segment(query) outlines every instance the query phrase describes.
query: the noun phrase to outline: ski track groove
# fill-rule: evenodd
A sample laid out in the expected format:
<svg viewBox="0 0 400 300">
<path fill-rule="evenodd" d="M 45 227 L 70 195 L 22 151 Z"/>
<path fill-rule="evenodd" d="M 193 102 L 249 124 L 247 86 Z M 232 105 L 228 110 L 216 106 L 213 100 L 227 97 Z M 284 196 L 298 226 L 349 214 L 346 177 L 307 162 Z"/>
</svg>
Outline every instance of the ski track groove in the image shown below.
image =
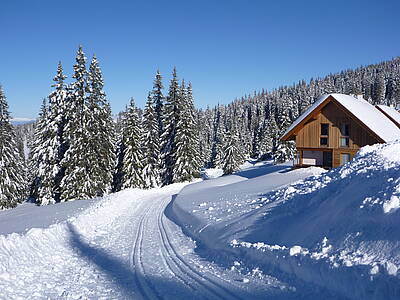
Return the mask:
<svg viewBox="0 0 400 300">
<path fill-rule="evenodd" d="M 177 272 L 173 270 L 173 266 L 172 266 L 171 262 L 168 262 L 168 257 L 179 271 L 180 270 L 179 268 L 173 260 L 168 254 L 168 249 L 165 247 L 164 242 L 164 238 L 161 231 L 159 230 L 158 229 L 159 240 L 162 241 L 162 246 L 160 250 L 162 260 L 170 273 L 181 281 L 182 283 L 193 291 L 197 291 L 197 288 L 195 287 L 187 280 Z M 162 210 L 164 203 L 161 202 L 161 205 L 159 205 L 159 209 Z"/>
<path fill-rule="evenodd" d="M 211 292 L 219 298 L 223 299 L 227 299 L 231 298 L 236 299 L 241 299 L 233 294 L 227 289 L 223 286 L 219 284 L 213 279 L 207 277 L 192 267 L 177 251 L 173 245 L 167 233 L 165 224 L 163 220 L 164 214 L 164 209 L 163 209 L 168 202 L 171 197 L 164 197 L 165 201 L 161 201 L 158 217 L 158 229 L 163 237 L 161 241 L 163 246 L 169 254 L 169 257 L 182 272 L 194 280 L 199 284 L 207 291 Z"/>
<path fill-rule="evenodd" d="M 136 234 L 136 238 L 132 247 L 130 258 L 130 262 L 132 267 L 134 266 L 135 281 L 141 293 L 145 299 L 163 299 L 158 293 L 147 277 L 145 272 L 144 267 L 142 260 L 143 233 L 144 229 L 145 220 L 150 211 L 151 206 L 140 216 L 140 220 L 138 225 L 138 229 Z"/>
</svg>

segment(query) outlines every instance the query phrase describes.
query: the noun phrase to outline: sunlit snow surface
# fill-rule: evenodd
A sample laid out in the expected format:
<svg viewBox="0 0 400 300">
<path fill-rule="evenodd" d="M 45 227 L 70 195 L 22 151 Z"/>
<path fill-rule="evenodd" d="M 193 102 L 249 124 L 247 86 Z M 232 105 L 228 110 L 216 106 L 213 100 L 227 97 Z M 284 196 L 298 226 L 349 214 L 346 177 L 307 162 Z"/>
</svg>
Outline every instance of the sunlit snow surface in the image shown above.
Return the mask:
<svg viewBox="0 0 400 300">
<path fill-rule="evenodd" d="M 249 171 L 240 172 L 231 177 L 236 181 L 232 184 L 218 185 L 216 178 L 213 185 L 203 182 L 185 187 L 175 200 L 169 212 L 174 220 L 185 228 L 186 232 L 199 242 L 207 251 L 204 255 L 210 257 L 220 257 L 227 253 L 244 264 L 256 266 L 265 273 L 273 274 L 279 279 L 292 283 L 303 281 L 332 293 L 339 298 L 362 299 L 400 299 L 400 141 L 388 144 L 363 147 L 354 160 L 340 168 L 323 173 L 317 169 L 279 170 L 280 166 L 265 166 L 252 171 L 270 170 L 269 174 L 258 176 Z M 316 174 L 301 181 L 292 182 L 312 174 Z"/>
<path fill-rule="evenodd" d="M 235 268 L 225 268 L 215 263 L 205 260 L 195 253 L 196 243 L 182 233 L 179 227 L 165 217 L 164 210 L 173 196 L 178 193 L 185 184 L 175 184 L 164 188 L 146 191 L 135 189 L 129 189 L 100 199 L 88 201 L 79 201 L 42 207 L 25 204 L 14 209 L 0 212 L 0 219 L 4 235 L 0 235 L 0 299 L 222 299 L 263 299 L 266 295 L 278 299 L 296 298 L 295 288 L 256 269 L 249 270 L 239 265 Z"/>
<path fill-rule="evenodd" d="M 0 211 L 0 299 L 399 299 L 400 253 L 400 141 L 386 145 L 377 145 L 363 148 L 354 160 L 342 167 L 328 172 L 318 168 L 291 170 L 290 164 L 273 166 L 270 162 L 250 162 L 234 175 L 218 177 L 221 171 L 212 169 L 210 179 L 191 184 L 175 184 L 164 188 L 149 190 L 129 189 L 103 198 L 39 207 L 26 203 L 13 210 Z"/>
</svg>

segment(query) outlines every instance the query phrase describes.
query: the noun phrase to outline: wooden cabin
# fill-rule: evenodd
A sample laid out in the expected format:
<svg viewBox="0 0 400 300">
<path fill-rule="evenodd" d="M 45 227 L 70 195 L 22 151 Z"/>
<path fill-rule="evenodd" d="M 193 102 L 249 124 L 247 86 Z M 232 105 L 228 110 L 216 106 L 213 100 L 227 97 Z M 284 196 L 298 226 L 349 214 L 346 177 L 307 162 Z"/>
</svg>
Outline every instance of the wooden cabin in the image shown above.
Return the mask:
<svg viewBox="0 0 400 300">
<path fill-rule="evenodd" d="M 297 156 L 295 163 L 295 167 L 317 166 L 328 168 L 337 167 L 351 160 L 361 147 L 372 144 L 389 142 L 400 138 L 400 128 L 393 119 L 397 120 L 400 115 L 396 110 L 390 110 L 392 115 L 390 119 L 382 110 L 389 110 L 375 107 L 360 97 L 355 97 L 342 94 L 329 94 L 321 97 L 294 122 L 287 130 L 281 138 L 282 142 L 292 140 L 296 142 Z"/>
</svg>

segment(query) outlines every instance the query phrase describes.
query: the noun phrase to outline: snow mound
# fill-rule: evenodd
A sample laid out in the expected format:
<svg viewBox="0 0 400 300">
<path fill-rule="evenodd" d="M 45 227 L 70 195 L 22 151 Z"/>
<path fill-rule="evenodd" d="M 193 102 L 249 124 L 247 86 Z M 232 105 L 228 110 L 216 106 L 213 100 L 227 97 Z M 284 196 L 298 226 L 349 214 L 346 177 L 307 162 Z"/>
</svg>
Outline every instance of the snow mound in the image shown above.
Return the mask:
<svg viewBox="0 0 400 300">
<path fill-rule="evenodd" d="M 197 196 L 185 194 L 175 200 L 175 218 L 186 230 L 189 234 L 217 254 L 225 253 L 239 257 L 251 265 L 258 265 L 265 272 L 272 271 L 276 277 L 280 276 L 295 281 L 299 280 L 324 289 L 342 298 L 359 299 L 397 299 L 400 292 L 400 190 L 400 140 L 386 144 L 379 144 L 362 148 L 351 162 L 339 168 L 292 183 L 283 187 L 271 186 L 267 179 L 276 181 L 282 173 L 273 173 L 269 178 L 265 176 L 257 177 L 229 186 L 222 187 L 223 191 L 218 197 L 210 197 L 211 189 L 203 193 L 197 192 Z M 213 200 L 206 202 L 215 209 L 211 212 L 206 211 L 207 205 L 190 211 L 190 203 L 201 196 Z M 231 193 L 241 184 L 242 194 Z M 190 222 L 189 213 L 196 222 Z M 231 201 L 234 196 L 241 201 Z M 289 171 L 285 176 L 293 176 Z M 226 206 L 230 201 L 235 204 Z M 203 227 L 199 231 L 199 222 Z"/>
</svg>

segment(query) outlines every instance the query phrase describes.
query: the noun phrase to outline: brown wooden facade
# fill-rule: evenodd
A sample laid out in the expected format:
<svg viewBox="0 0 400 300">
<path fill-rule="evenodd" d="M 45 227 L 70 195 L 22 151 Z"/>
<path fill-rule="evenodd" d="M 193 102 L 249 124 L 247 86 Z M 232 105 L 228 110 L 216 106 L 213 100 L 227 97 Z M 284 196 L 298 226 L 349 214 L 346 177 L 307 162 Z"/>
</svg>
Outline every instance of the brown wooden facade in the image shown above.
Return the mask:
<svg viewBox="0 0 400 300">
<path fill-rule="evenodd" d="M 367 127 L 331 96 L 330 96 L 295 127 L 282 138 L 282 140 L 295 140 L 297 149 L 297 155 L 296 166 L 300 167 L 314 165 L 328 168 L 337 167 L 353 158 L 359 149 L 364 146 L 382 142 L 384 141 Z"/>
</svg>

